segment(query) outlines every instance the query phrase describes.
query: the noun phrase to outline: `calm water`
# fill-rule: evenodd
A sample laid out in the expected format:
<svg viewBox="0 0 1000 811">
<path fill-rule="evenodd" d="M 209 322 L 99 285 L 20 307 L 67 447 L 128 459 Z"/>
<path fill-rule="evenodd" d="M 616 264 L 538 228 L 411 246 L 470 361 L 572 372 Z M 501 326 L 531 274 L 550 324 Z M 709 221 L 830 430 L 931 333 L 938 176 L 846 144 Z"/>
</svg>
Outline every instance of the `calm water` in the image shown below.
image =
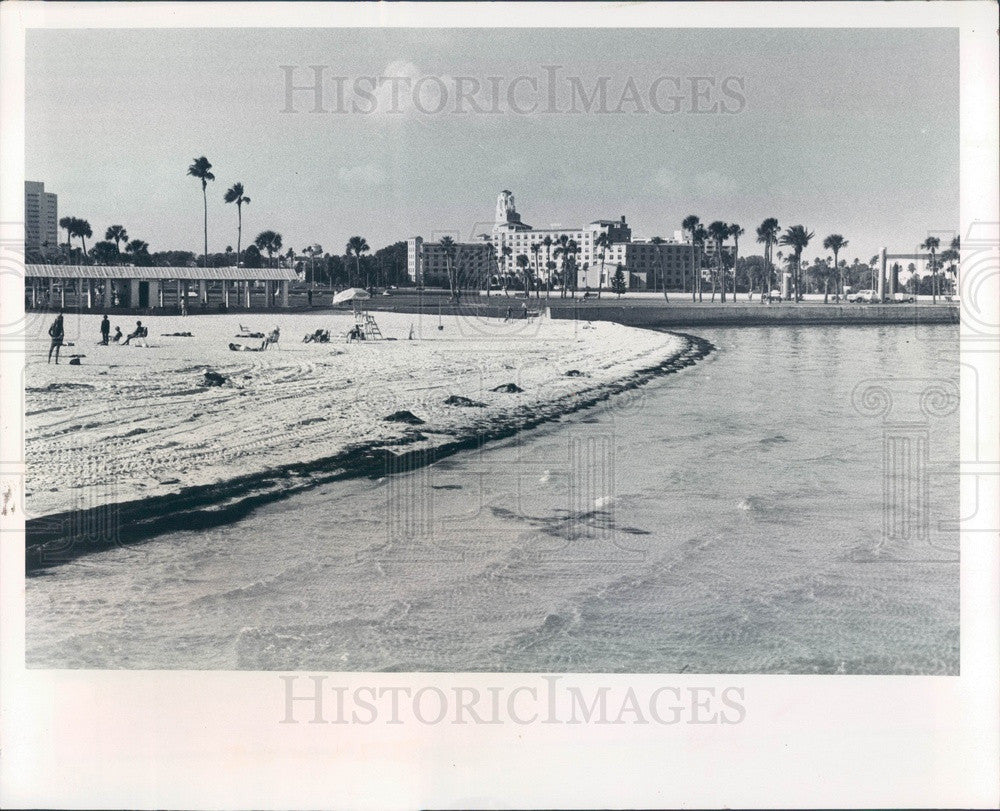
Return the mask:
<svg viewBox="0 0 1000 811">
<path fill-rule="evenodd" d="M 856 673 L 957 673 L 959 649 L 957 411 L 932 388 L 958 394 L 957 326 L 847 328 L 792 327 L 701 331 L 719 351 L 696 366 L 552 426 L 400 476 L 332 485 L 261 510 L 237 524 L 204 532 L 177 533 L 134 547 L 92 555 L 27 580 L 28 662 L 34 666 L 157 668 Z M 892 411 L 880 415 L 878 392 L 859 397 L 866 381 L 883 385 L 892 397 Z"/>
</svg>

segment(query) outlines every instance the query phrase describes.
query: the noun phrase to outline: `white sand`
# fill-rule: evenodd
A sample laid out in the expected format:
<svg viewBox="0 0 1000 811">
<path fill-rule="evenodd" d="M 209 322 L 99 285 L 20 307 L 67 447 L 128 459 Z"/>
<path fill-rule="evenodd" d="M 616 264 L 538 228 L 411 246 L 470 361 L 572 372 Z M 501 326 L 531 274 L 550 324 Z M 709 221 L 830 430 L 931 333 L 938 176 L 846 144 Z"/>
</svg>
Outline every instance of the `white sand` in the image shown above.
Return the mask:
<svg viewBox="0 0 1000 811">
<path fill-rule="evenodd" d="M 440 331 L 437 316 L 375 313 L 383 334 L 398 340 L 346 344 L 342 336 L 354 321 L 350 312 L 313 314 L 263 315 L 156 316 L 141 319 L 150 328 L 149 348 L 98 345 L 99 315 L 66 315 L 66 339 L 76 345 L 62 347 L 61 365 L 46 364 L 48 314 L 35 322 L 45 327 L 27 341 L 26 398 L 27 504 L 29 517 L 176 492 L 187 486 L 214 483 L 291 464 L 325 458 L 361 444 L 399 440 L 419 429 L 425 446 L 441 444 L 485 424 L 509 418 L 519 409 L 573 402 L 573 398 L 670 359 L 686 345 L 674 336 L 607 323 L 581 324 L 543 319 L 506 323 L 496 319 L 445 317 Z M 278 325 L 282 335 L 278 348 L 259 353 L 229 351 L 228 342 L 255 343 L 235 338 L 239 323 L 263 333 Z M 382 421 L 387 414 L 407 409 L 427 422 L 417 427 Z M 330 344 L 303 344 L 304 333 L 328 327 L 333 336 Z M 484 409 L 444 405 L 448 395 L 461 395 L 486 404 Z M 229 378 L 223 387 L 203 387 L 203 370 L 214 370 Z M 137 317 L 115 317 L 110 320 L 128 335 Z M 493 393 L 491 388 L 515 382 L 524 393 Z M 67 365 L 72 353 L 84 353 L 81 366 Z M 192 331 L 194 338 L 160 336 L 178 331 Z M 565 377 L 574 368 L 586 376 Z"/>
</svg>

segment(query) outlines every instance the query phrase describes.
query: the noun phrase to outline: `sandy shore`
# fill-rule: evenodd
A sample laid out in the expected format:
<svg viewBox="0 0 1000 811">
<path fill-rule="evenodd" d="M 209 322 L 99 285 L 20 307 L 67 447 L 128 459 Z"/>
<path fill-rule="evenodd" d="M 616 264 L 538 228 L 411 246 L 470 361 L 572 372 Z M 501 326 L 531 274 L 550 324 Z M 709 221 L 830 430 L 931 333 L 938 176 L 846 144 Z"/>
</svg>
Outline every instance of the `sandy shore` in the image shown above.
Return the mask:
<svg viewBox="0 0 1000 811">
<path fill-rule="evenodd" d="M 600 322 L 590 324 L 540 319 L 507 323 L 494 319 L 378 314 L 380 329 L 389 340 L 348 343 L 341 337 L 354 321 L 350 313 L 305 315 L 148 317 L 150 348 L 97 345 L 99 316 L 66 316 L 67 342 L 60 365 L 46 364 L 47 338 L 30 339 L 26 351 L 26 449 L 29 474 L 26 497 L 30 546 L 57 543 L 78 534 L 87 546 L 160 531 L 227 520 L 267 499 L 343 475 L 381 475 L 401 459 L 443 455 L 486 439 L 504 436 L 593 403 L 671 369 L 691 363 L 707 349 L 694 339 Z M 241 323 L 255 332 L 281 328 L 279 347 L 263 352 L 232 352 L 229 342 L 255 343 L 236 338 Z M 301 343 L 304 334 L 318 328 L 331 329 L 330 344 Z M 405 409 L 421 420 L 419 424 L 385 421 L 386 416 Z M 223 385 L 206 386 L 205 370 L 223 375 Z M 73 353 L 84 354 L 79 367 L 66 362 Z M 468 398 L 476 405 L 449 404 L 449 398 Z M 134 319 L 120 324 L 127 334 Z"/>
</svg>

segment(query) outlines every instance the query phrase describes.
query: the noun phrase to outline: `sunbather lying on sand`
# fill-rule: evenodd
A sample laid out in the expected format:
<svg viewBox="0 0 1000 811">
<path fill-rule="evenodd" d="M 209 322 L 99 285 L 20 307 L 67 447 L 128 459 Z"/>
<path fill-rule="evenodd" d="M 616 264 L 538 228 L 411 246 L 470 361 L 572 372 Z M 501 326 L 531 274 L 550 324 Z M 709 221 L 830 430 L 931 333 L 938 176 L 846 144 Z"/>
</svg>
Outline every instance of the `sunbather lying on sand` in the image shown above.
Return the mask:
<svg viewBox="0 0 1000 811">
<path fill-rule="evenodd" d="M 317 329 L 312 333 L 304 336 L 303 341 L 305 343 L 315 342 L 320 343 L 327 343 L 330 339 L 330 330 Z"/>
<path fill-rule="evenodd" d="M 255 346 L 231 342 L 228 346 L 231 351 L 256 352 L 260 352 L 266 350 L 267 342 L 265 339 L 260 346 Z"/>
</svg>

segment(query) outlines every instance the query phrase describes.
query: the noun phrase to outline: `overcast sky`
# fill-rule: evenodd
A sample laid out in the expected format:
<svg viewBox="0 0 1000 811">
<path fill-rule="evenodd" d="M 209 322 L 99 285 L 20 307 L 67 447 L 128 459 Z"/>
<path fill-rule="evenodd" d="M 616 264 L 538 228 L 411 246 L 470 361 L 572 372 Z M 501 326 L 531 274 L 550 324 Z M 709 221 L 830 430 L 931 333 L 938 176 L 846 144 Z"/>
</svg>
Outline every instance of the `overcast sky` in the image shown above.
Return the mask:
<svg viewBox="0 0 1000 811">
<path fill-rule="evenodd" d="M 185 173 L 194 156 L 207 155 L 217 178 L 209 187 L 209 249 L 236 245 L 236 210 L 221 201 L 227 186 L 241 180 L 253 202 L 244 210 L 244 244 L 263 229 L 274 229 L 296 250 L 316 241 L 338 253 L 352 234 L 362 234 L 374 248 L 414 235 L 429 237 L 449 230 L 464 238 L 489 228 L 498 191 L 512 189 L 524 221 L 536 226 L 573 225 L 626 215 L 636 237 L 672 236 L 686 214 L 741 223 L 751 237 L 763 217 L 775 216 L 783 226 L 802 223 L 818 235 L 805 256 L 823 255 L 821 237 L 837 231 L 850 241 L 846 257 L 867 260 L 881 246 L 910 250 L 930 232 L 948 232 L 958 225 L 958 36 L 953 30 L 712 31 L 708 30 L 326 30 L 116 31 L 29 31 L 27 55 L 27 177 L 59 195 L 59 213 L 89 219 L 97 238 L 114 222 L 155 249 L 202 250 L 201 185 Z M 357 76 L 394 76 L 423 82 L 417 108 L 403 78 L 375 93 L 375 112 L 313 113 L 313 93 L 293 93 L 294 114 L 287 113 L 284 65 L 296 66 L 296 84 L 312 83 L 311 65 L 325 65 L 324 106 L 338 107 L 336 76 L 346 77 L 343 106 L 367 110 L 373 102 L 352 89 Z M 584 103 L 572 96 L 571 76 L 589 95 L 606 76 L 607 113 L 582 112 Z M 455 100 L 455 76 L 482 86 L 461 106 Z M 555 66 L 555 112 L 549 103 L 546 66 Z M 435 113 L 441 85 L 450 93 L 444 111 Z M 691 80 L 696 76 L 703 96 L 693 98 Z"/>
</svg>

